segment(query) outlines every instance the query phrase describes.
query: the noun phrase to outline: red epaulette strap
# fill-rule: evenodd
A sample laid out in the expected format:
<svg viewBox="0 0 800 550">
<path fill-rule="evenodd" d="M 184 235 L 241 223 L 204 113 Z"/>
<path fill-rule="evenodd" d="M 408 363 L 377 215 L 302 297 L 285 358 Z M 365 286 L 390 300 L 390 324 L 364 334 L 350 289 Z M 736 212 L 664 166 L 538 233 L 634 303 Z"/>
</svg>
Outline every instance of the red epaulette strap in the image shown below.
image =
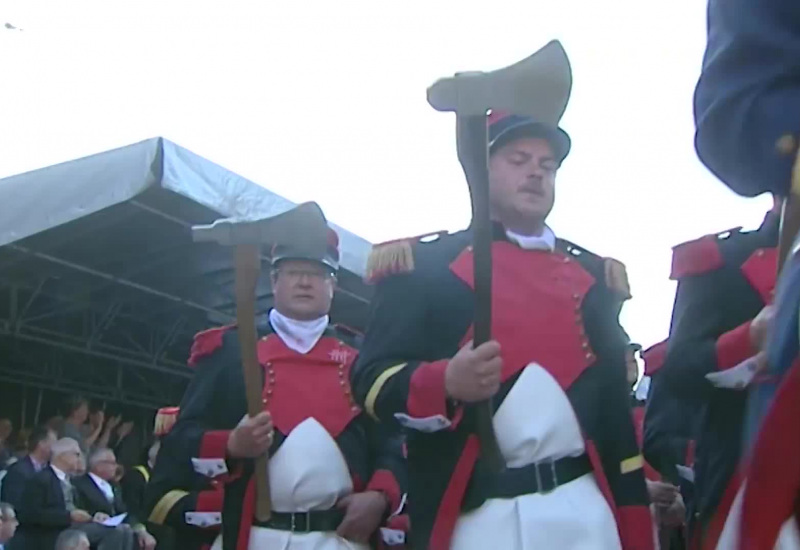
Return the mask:
<svg viewBox="0 0 800 550">
<path fill-rule="evenodd" d="M 651 376 L 661 368 L 665 362 L 668 346 L 668 342 L 665 340 L 652 346 L 643 352 L 642 355 L 644 362 L 644 376 Z"/>
<path fill-rule="evenodd" d="M 236 325 L 225 325 L 227 326 L 217 327 L 203 331 L 195 335 L 187 365 L 191 367 L 196 366 L 198 360 L 213 353 L 222 346 L 224 334 Z"/>
<path fill-rule="evenodd" d="M 687 276 L 700 275 L 718 269 L 724 265 L 724 260 L 719 245 L 717 235 L 709 235 L 696 240 L 684 243 L 673 248 L 671 272 L 670 279 L 677 280 Z"/>
</svg>

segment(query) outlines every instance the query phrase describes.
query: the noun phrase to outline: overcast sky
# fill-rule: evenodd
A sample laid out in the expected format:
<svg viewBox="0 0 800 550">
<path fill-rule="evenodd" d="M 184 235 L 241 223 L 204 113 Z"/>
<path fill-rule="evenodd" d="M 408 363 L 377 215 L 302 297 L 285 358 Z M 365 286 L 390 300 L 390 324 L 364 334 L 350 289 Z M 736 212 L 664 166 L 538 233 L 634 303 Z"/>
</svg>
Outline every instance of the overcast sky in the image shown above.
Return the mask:
<svg viewBox="0 0 800 550">
<path fill-rule="evenodd" d="M 635 297 L 623 309 L 623 323 L 633 338 L 648 346 L 667 336 L 674 289 L 668 278 L 672 245 L 735 226 L 757 227 L 770 203 L 765 197 L 748 200 L 734 196 L 700 165 L 693 148 L 692 94 L 705 44 L 705 3 L 697 0 L 652 3 L 630 0 L 607 2 L 551 0 L 474 2 L 468 7 L 464 1 L 312 1 L 308 2 L 129 0 L 0 0 L 0 178 L 161 135 L 294 201 L 317 200 L 330 219 L 373 242 L 445 229 L 458 231 L 469 223 L 467 188 L 455 154 L 453 115 L 434 112 L 425 101 L 425 89 L 437 78 L 457 71 L 499 68 L 527 56 L 553 38 L 561 39 L 572 62 L 574 87 L 563 125 L 573 138 L 573 151 L 558 174 L 556 207 L 549 222 L 557 234 L 602 255 L 616 257 L 627 265 Z M 6 21 L 24 30 L 3 29 Z"/>
</svg>

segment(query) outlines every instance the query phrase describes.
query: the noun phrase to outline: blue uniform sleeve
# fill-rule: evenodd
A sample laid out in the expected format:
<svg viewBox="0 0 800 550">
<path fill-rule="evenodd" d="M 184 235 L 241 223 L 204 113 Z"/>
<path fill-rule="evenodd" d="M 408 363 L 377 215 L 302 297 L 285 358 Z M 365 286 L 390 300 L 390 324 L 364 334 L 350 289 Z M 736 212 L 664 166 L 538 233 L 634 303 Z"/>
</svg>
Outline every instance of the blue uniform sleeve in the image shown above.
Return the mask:
<svg viewBox="0 0 800 550">
<path fill-rule="evenodd" d="M 791 171 L 800 137 L 800 4 L 785 0 L 710 0 L 708 6 L 708 41 L 701 75 L 694 95 L 694 113 L 696 125 L 695 146 L 701 161 L 732 190 L 741 195 L 755 196 L 768 191 L 785 196 L 789 191 Z"/>
</svg>

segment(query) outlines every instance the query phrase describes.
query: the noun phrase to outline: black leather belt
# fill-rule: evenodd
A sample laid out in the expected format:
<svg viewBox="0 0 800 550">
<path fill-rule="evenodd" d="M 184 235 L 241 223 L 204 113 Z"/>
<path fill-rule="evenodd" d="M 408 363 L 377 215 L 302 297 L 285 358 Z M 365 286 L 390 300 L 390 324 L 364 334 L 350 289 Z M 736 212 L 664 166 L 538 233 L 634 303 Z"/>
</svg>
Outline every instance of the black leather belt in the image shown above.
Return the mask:
<svg viewBox="0 0 800 550">
<path fill-rule="evenodd" d="M 344 517 L 344 511 L 337 509 L 332 509 L 328 510 L 292 513 L 288 512 L 272 512 L 269 521 L 265 522 L 254 521 L 252 525 L 272 529 L 301 533 L 318 532 L 331 532 L 336 530 Z"/>
<path fill-rule="evenodd" d="M 593 469 L 589 459 L 585 454 L 577 457 L 567 457 L 552 461 L 539 462 L 519 468 L 510 468 L 498 473 L 488 472 L 478 464 L 468 487 L 464 502 L 463 509 L 471 510 L 480 506 L 488 499 L 508 499 L 528 494 L 541 493 L 547 493 L 586 474 L 590 473 Z"/>
</svg>

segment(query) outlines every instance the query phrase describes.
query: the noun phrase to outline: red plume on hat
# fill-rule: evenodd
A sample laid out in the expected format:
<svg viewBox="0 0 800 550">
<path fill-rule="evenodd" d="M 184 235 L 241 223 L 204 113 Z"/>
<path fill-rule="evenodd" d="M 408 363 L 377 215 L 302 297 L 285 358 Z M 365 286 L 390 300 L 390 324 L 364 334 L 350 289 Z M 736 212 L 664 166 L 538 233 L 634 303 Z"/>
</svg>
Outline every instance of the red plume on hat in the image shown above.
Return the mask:
<svg viewBox="0 0 800 550">
<path fill-rule="evenodd" d="M 179 407 L 165 407 L 158 410 L 155 418 L 153 434 L 157 437 L 163 437 L 169 433 L 176 422 L 179 412 Z"/>
</svg>

